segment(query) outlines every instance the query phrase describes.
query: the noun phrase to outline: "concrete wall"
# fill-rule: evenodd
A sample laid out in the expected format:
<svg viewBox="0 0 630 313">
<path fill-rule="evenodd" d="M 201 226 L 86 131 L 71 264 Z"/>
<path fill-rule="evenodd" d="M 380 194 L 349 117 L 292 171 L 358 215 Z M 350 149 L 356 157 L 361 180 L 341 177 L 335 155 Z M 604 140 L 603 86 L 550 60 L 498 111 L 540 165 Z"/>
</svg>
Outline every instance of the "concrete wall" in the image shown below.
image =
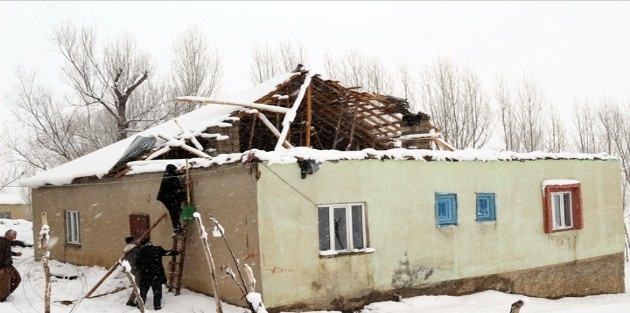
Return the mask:
<svg viewBox="0 0 630 313">
<path fill-rule="evenodd" d="M 51 238 L 50 243 L 51 258 L 64 262 L 81 265 L 97 265 L 109 268 L 121 257 L 125 237 L 130 234 L 129 214 L 149 214 L 151 224 L 168 211 L 156 199 L 162 173 L 136 175 L 115 179 L 107 178 L 91 181 L 82 185 L 74 185 L 58 187 L 41 187 L 33 190 L 33 211 L 36 217 L 33 222 L 33 231 L 36 239 L 41 228 L 41 211 L 47 212 Z M 253 268 L 259 274 L 257 219 L 256 221 L 256 180 L 248 168 L 239 163 L 219 168 L 191 170 L 190 174 L 193 181 L 193 203 L 201 214 L 205 228 L 210 234 L 213 227 L 208 215 L 214 216 L 225 229 L 227 238 L 236 256 Z M 207 293 L 211 293 L 210 274 L 202 247 L 196 222 L 190 221 L 182 288 Z M 222 300 L 244 306 L 242 295 L 233 282 L 227 279 L 219 267 L 226 265 L 237 271 L 222 238 L 209 237 L 219 280 L 219 290 Z M 64 210 L 79 210 L 81 222 L 81 245 L 65 245 Z M 150 233 L 153 245 L 162 245 L 166 250 L 172 247 L 172 227 L 168 216 Z M 163 261 L 167 274 L 169 257 L 165 257 Z M 98 289 L 95 294 L 109 291 Z"/>
<path fill-rule="evenodd" d="M 27 204 L 0 204 L 0 212 L 11 212 L 11 219 L 22 219 L 32 221 L 32 214 L 30 206 Z"/>
<path fill-rule="evenodd" d="M 351 308 L 371 298 L 376 299 L 395 291 L 406 291 L 405 295 L 439 293 L 441 289 L 425 287 L 465 280 L 474 286 L 460 290 L 500 289 L 501 282 L 508 282 L 507 288 L 538 296 L 555 296 L 610 292 L 623 292 L 623 255 L 624 237 L 619 162 L 613 161 L 554 160 L 485 162 L 440 162 L 377 160 L 325 162 L 318 171 L 301 180 L 298 164 L 260 166 L 261 174 L 258 190 L 262 283 L 264 301 L 268 308 L 295 309 Z M 346 202 L 365 202 L 369 245 L 375 252 L 329 257 L 319 256 L 317 205 Z M 548 234 L 543 232 L 542 182 L 547 179 L 575 179 L 581 181 L 584 229 Z M 606 286 L 587 286 L 598 282 L 580 277 L 581 286 L 568 278 L 549 280 L 534 292 L 531 287 L 536 279 L 545 278 L 546 269 L 561 267 L 571 266 L 579 260 L 594 261 L 585 272 L 572 267 L 577 275 L 602 276 L 613 283 Z M 458 193 L 458 226 L 436 227 L 435 210 L 435 192 Z M 497 221 L 482 223 L 475 221 L 475 192 L 496 192 Z M 506 273 L 504 280 L 473 279 Z M 612 258 L 611 271 L 605 269 L 605 262 L 597 261 Z M 445 289 L 444 293 L 458 293 Z"/>
</svg>

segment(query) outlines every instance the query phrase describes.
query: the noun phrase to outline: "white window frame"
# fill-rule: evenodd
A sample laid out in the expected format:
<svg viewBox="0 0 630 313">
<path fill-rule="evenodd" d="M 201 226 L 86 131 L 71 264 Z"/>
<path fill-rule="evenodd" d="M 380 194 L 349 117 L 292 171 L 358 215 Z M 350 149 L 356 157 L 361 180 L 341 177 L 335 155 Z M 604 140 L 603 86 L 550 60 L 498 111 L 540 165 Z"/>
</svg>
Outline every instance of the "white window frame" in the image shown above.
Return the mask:
<svg viewBox="0 0 630 313">
<path fill-rule="evenodd" d="M 71 244 L 80 244 L 80 216 L 79 211 L 75 210 L 65 210 L 66 236 L 66 243 Z"/>
<path fill-rule="evenodd" d="M 573 228 L 573 204 L 572 193 L 569 191 L 559 191 L 550 193 L 551 199 L 551 206 L 552 224 L 554 230 L 563 229 Z M 565 201 L 565 195 L 568 195 L 568 210 Z"/>
<path fill-rule="evenodd" d="M 328 238 L 329 250 L 322 250 L 320 245 L 320 255 L 333 255 L 339 253 L 362 252 L 373 252 L 369 247 L 368 249 L 366 222 L 366 207 L 364 203 L 344 203 L 340 204 L 336 204 L 318 205 L 318 223 L 319 225 L 319 218 L 320 210 L 324 209 L 328 211 Z M 337 243 L 335 231 L 334 218 L 335 209 L 345 209 L 345 241 L 348 247 L 337 247 Z M 353 226 L 352 208 L 359 205 L 361 209 L 361 239 L 364 247 L 355 247 L 354 238 L 355 230 Z M 320 226 L 318 225 L 318 231 L 321 231 Z M 321 244 L 321 238 L 319 238 Z"/>
</svg>

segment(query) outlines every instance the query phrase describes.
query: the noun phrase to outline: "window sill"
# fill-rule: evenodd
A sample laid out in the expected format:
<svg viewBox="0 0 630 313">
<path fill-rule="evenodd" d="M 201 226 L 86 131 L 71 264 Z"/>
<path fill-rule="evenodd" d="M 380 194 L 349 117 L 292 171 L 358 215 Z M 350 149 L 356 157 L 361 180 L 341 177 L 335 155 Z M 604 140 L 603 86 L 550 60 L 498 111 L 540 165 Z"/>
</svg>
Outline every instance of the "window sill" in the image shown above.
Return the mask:
<svg viewBox="0 0 630 313">
<path fill-rule="evenodd" d="M 437 224 L 437 228 L 439 229 L 443 229 L 454 228 L 458 226 L 458 225 L 454 223 L 452 224 Z"/>
<path fill-rule="evenodd" d="M 343 256 L 353 255 L 370 254 L 375 252 L 375 248 L 367 248 L 363 249 L 359 249 L 350 251 L 338 251 L 332 250 L 320 251 L 319 254 L 320 258 L 329 258 Z"/>
<path fill-rule="evenodd" d="M 65 247 L 76 248 L 81 248 L 81 244 L 79 243 L 65 243 L 64 245 Z"/>
<path fill-rule="evenodd" d="M 580 230 L 580 228 L 573 227 L 569 227 L 567 228 L 561 228 L 553 229 L 549 232 L 550 234 L 557 233 L 568 232 L 566 231 Z"/>
</svg>

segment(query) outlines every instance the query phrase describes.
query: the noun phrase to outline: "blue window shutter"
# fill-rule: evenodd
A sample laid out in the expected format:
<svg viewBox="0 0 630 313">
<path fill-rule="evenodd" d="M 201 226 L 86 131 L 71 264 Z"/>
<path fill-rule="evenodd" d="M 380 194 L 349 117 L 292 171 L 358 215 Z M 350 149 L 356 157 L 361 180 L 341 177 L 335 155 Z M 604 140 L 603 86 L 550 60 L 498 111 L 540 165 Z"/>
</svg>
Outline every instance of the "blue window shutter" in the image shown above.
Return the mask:
<svg viewBox="0 0 630 313">
<path fill-rule="evenodd" d="M 457 205 L 456 194 L 446 194 L 436 193 L 436 214 L 437 226 L 440 227 L 450 225 L 457 225 Z"/>
<path fill-rule="evenodd" d="M 496 220 L 496 208 L 495 193 L 477 193 L 476 218 L 477 221 L 492 221 Z"/>
</svg>

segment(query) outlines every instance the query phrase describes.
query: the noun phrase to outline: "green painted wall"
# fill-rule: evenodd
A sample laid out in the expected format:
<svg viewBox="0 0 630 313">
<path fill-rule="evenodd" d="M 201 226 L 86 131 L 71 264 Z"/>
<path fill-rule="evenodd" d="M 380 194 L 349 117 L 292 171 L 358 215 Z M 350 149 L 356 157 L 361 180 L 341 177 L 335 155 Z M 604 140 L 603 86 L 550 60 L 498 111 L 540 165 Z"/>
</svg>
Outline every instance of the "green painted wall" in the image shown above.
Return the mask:
<svg viewBox="0 0 630 313">
<path fill-rule="evenodd" d="M 424 284 L 531 268 L 622 252 L 624 243 L 622 218 L 623 214 L 619 164 L 617 160 L 599 161 L 567 160 L 430 162 L 411 160 L 353 160 L 334 162 L 325 162 L 317 172 L 301 180 L 298 164 L 260 165 L 261 177 L 258 183 L 258 195 L 262 288 L 266 305 L 274 307 L 302 302 L 313 305 L 328 304 L 332 301 L 364 296 L 373 291 L 386 291 L 398 288 L 417 287 Z M 369 247 L 374 248 L 374 252 L 331 257 L 320 257 L 318 247 L 317 205 L 347 202 L 365 202 Z M 543 230 L 542 182 L 547 179 L 575 179 L 581 181 L 584 229 L 547 234 Z M 456 193 L 458 202 L 458 225 L 441 228 L 436 227 L 434 206 L 435 192 Z M 497 222 L 475 222 L 475 192 L 496 192 Z"/>
</svg>

